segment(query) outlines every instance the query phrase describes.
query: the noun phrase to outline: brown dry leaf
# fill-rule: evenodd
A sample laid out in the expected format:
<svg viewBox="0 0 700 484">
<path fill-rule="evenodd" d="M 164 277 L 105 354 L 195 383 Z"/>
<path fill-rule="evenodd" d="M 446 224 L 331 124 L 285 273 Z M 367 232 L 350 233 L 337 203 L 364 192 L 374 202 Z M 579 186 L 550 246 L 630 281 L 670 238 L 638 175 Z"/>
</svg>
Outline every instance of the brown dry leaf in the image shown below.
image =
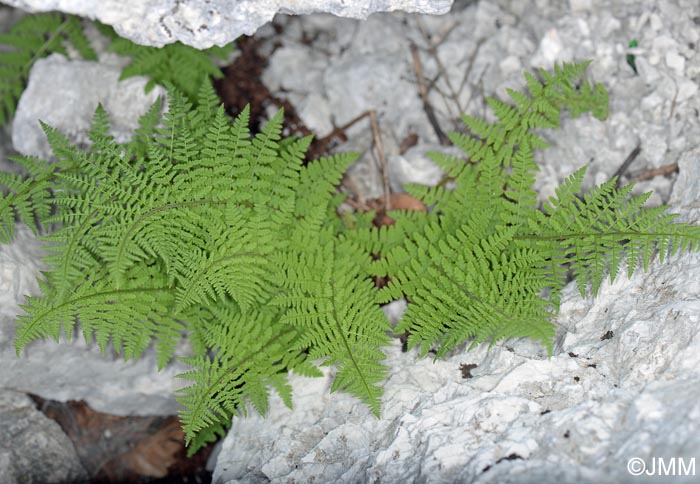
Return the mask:
<svg viewBox="0 0 700 484">
<path fill-rule="evenodd" d="M 143 476 L 156 477 L 164 477 L 168 475 L 168 469 L 175 463 L 177 454 L 184 449 L 184 433 L 176 417 L 169 417 L 154 434 L 147 435 L 143 438 L 128 452 L 119 457 L 123 465 L 131 471 Z"/>
<path fill-rule="evenodd" d="M 207 447 L 191 458 L 187 458 L 184 442 L 184 434 L 176 416 L 123 417 L 97 412 L 82 401 L 71 401 L 64 403 L 45 399 L 31 395 L 40 410 L 59 424 L 73 443 L 83 466 L 89 473 L 95 482 L 106 483 L 138 482 L 144 478 L 182 477 L 200 475 L 206 471 L 204 467 L 212 446 Z"/>
<path fill-rule="evenodd" d="M 390 195 L 390 208 L 393 210 L 401 210 L 420 211 L 425 212 L 426 208 L 422 201 L 405 193 L 396 193 Z M 384 197 L 380 197 L 383 204 Z"/>
<path fill-rule="evenodd" d="M 424 204 L 420 200 L 405 193 L 395 193 L 390 195 L 390 210 L 408 210 L 425 212 L 427 210 Z M 366 201 L 368 208 L 377 212 L 374 221 L 375 226 L 393 225 L 395 221 L 393 218 L 386 214 L 385 210 L 384 196 Z"/>
</svg>

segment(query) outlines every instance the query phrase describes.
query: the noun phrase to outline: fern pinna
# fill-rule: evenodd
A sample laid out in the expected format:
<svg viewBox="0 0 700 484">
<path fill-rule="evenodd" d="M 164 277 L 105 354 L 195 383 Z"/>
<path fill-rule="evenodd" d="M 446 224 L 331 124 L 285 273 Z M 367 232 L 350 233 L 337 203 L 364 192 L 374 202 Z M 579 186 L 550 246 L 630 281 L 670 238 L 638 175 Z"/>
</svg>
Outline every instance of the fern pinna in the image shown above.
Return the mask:
<svg viewBox="0 0 700 484">
<path fill-rule="evenodd" d="M 265 414 L 271 388 L 290 406 L 289 371 L 308 376 L 319 375 L 318 363 L 337 367 L 333 388 L 361 397 L 378 416 L 386 369 L 382 364 L 391 329 L 378 304 L 405 296 L 410 304 L 395 332 L 408 332 L 410 346 L 420 345 L 423 355 L 437 343 L 439 356 L 465 341 L 475 343 L 524 336 L 540 339 L 550 352 L 560 292 L 572 272 L 583 294 L 589 285 L 595 294 L 607 272 L 614 278 L 624 263 L 631 275 L 640 260 L 646 267 L 655 248 L 661 256 L 698 245 L 700 228 L 675 223 L 665 208 L 643 208 L 647 196 L 629 197 L 631 187 L 616 188 L 614 180 L 579 197 L 583 169 L 568 179 L 541 211 L 532 188 L 536 168 L 531 151 L 547 145 L 532 129 L 557 127 L 563 107 L 578 115 L 588 110 L 601 119 L 607 115 L 607 96 L 602 86 L 579 82 L 587 63 L 577 63 L 541 72 L 542 81 L 526 75 L 530 96 L 510 91 L 516 106 L 490 99 L 499 121 L 492 124 L 464 116 L 472 135 L 453 134 L 450 139 L 467 153 L 467 160 L 434 154 L 433 159 L 446 171 L 445 181 L 436 187 L 410 186 L 408 190 L 432 208 L 428 213 L 395 214 L 396 226 L 369 229 L 367 216 L 337 216 L 335 187 L 356 155 L 342 154 L 303 164 L 310 138 L 281 138 L 281 111 L 251 138 L 247 108 L 231 123 L 207 82 L 200 88 L 196 108 L 176 89 L 169 90 L 167 113 L 158 102 L 142 117 L 141 126 L 130 143 L 118 144 L 109 136 L 108 114 L 97 109 L 87 151 L 76 148 L 51 127 L 43 126 L 57 160 L 51 163 L 27 157 L 18 158 L 27 175 L 2 174 L 0 181 L 8 189 L 0 201 L 0 237 L 10 240 L 16 217 L 44 236 L 49 269 L 41 280 L 42 297 L 29 297 L 18 320 L 16 347 L 18 352 L 34 339 L 71 334 L 77 322 L 87 340 L 94 338 L 104 352 L 110 343 L 127 358 L 136 358 L 154 341 L 160 367 L 168 362 L 179 339 L 186 334 L 191 344 L 190 371 L 180 376 L 194 382 L 178 397 L 184 408 L 181 415 L 191 452 L 224 433 L 233 416 L 246 413 L 246 404 Z M 377 291 L 371 275 L 389 276 L 389 285 Z"/>
</svg>

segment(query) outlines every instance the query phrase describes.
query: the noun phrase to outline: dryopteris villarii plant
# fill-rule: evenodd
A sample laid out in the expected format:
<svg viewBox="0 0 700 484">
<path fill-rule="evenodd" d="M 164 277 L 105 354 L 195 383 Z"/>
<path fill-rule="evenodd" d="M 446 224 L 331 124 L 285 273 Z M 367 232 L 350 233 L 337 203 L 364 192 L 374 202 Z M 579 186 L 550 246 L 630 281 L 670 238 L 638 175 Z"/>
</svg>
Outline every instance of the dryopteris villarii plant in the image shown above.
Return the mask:
<svg viewBox="0 0 700 484">
<path fill-rule="evenodd" d="M 18 158 L 28 175 L 1 174 L 0 181 L 10 192 L 0 200 L 0 234 L 4 242 L 11 240 L 16 217 L 44 236 L 50 269 L 41 280 L 41 297 L 29 297 L 17 324 L 17 353 L 35 339 L 73 333 L 76 324 L 105 351 L 110 343 L 127 358 L 136 358 L 154 341 L 160 368 L 171 359 L 176 342 L 186 333 L 194 354 L 184 360 L 193 368 L 181 376 L 194 382 L 178 397 L 184 408 L 181 417 L 191 452 L 224 433 L 234 415 L 245 414 L 247 402 L 264 415 L 270 388 L 292 405 L 287 374 L 319 375 L 319 363 L 337 367 L 332 390 L 344 390 L 362 399 L 379 416 L 384 353 L 391 328 L 378 304 L 405 297 L 410 302 L 396 332 L 409 332 L 409 346 L 420 346 L 422 355 L 436 344 L 438 357 L 463 342 L 481 343 L 522 336 L 539 339 L 551 352 L 555 317 L 568 272 L 574 275 L 583 296 L 589 286 L 594 295 L 608 273 L 612 280 L 625 265 L 630 276 L 641 262 L 646 268 L 656 250 L 661 258 L 699 244 L 700 228 L 676 223 L 665 207 L 643 208 L 648 195 L 630 197 L 631 187 L 615 188 L 615 179 L 579 197 L 584 168 L 569 177 L 540 211 L 533 188 L 535 167 L 532 151 L 547 145 L 532 129 L 557 128 L 563 108 L 576 116 L 588 111 L 601 120 L 607 116 L 607 94 L 602 86 L 582 79 L 587 62 L 568 64 L 525 77 L 529 94 L 509 90 L 515 105 L 488 99 L 499 120 L 492 124 L 467 115 L 463 119 L 471 134 L 451 134 L 451 140 L 465 152 L 466 159 L 432 154 L 453 185 L 406 187 L 432 209 L 428 212 L 396 213 L 394 227 L 370 228 L 367 217 L 338 218 L 336 186 L 356 155 L 341 154 L 303 164 L 310 138 L 281 138 L 281 111 L 251 138 L 247 108 L 232 121 L 228 118 L 208 83 L 203 84 L 195 108 L 178 90 L 170 89 L 166 114 L 159 101 L 143 117 L 133 141 L 119 145 L 108 135 L 108 115 L 100 108 L 96 111 L 88 151 L 69 146 L 68 140 L 51 127 L 43 125 L 57 161 L 52 163 L 25 157 Z M 374 275 L 390 277 L 388 285 L 378 291 L 371 280 Z"/>
</svg>

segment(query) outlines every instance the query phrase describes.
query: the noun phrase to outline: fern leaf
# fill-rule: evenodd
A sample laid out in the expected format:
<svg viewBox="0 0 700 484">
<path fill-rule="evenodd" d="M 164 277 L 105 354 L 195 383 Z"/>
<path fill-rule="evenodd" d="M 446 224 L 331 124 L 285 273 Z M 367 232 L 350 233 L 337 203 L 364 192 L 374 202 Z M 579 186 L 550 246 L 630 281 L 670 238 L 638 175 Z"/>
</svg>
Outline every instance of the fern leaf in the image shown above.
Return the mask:
<svg viewBox="0 0 700 484">
<path fill-rule="evenodd" d="M 80 322 L 82 331 L 88 343 L 94 336 L 102 352 L 106 352 L 107 344 L 112 342 L 117 352 L 123 352 L 126 359 L 137 358 L 145 349 L 156 335 L 165 333 L 158 327 L 170 327 L 177 331 L 183 329 L 180 323 L 167 316 L 173 290 L 165 285 L 156 268 L 131 274 L 124 288 L 116 290 L 104 277 L 104 271 L 98 268 L 84 275 L 83 281 L 74 288 L 69 299 L 59 303 L 52 303 L 53 288 L 46 282 L 40 284 L 44 297 L 31 297 L 22 308 L 27 314 L 19 317 L 15 345 L 18 355 L 27 344 L 36 339 L 50 337 L 58 341 L 62 329 L 70 340 L 76 320 Z M 160 359 L 169 359 L 171 354 L 160 355 Z"/>
<path fill-rule="evenodd" d="M 700 238 L 700 228 L 687 225 L 674 223 L 675 215 L 667 213 L 667 207 L 646 208 L 642 207 L 650 194 L 629 198 L 633 185 L 616 188 L 614 179 L 594 189 L 582 198 L 577 195 L 586 169 L 582 168 L 569 178 L 557 192 L 557 196 L 545 209 L 546 216 L 538 218 L 528 235 L 518 236 L 546 255 L 549 266 L 571 264 L 582 296 L 586 294 L 586 289 L 589 284 L 595 296 L 603 279 L 609 273 L 612 281 L 617 276 L 622 260 L 626 261 L 629 277 L 633 274 L 640 261 L 646 270 L 656 247 L 663 262 L 668 252 L 675 253 L 675 248 L 696 247 Z"/>
<path fill-rule="evenodd" d="M 378 417 L 380 408 L 381 387 L 377 386 L 386 376 L 386 368 L 380 363 L 385 357 L 380 348 L 388 343 L 386 332 L 391 329 L 379 307 L 368 303 L 373 300 L 372 282 L 357 263 L 364 258 L 369 263 L 369 256 L 363 254 L 357 246 L 347 241 L 334 241 L 327 229 L 318 234 L 318 242 L 301 237 L 294 246 L 297 250 L 287 255 L 281 263 L 283 273 L 279 276 L 286 291 L 285 295 L 276 297 L 273 303 L 285 309 L 281 321 L 304 330 L 298 347 L 308 349 L 310 359 L 327 359 L 326 364 L 334 364 L 339 368 L 331 389 L 346 391 L 365 401 Z"/>
<path fill-rule="evenodd" d="M 294 348 L 299 336 L 299 331 L 280 322 L 276 311 L 268 310 L 243 316 L 234 306 L 224 307 L 211 306 L 213 319 L 207 323 L 206 338 L 218 351 L 214 357 L 184 358 L 194 369 L 178 377 L 194 380 L 195 384 L 182 390 L 178 400 L 185 408 L 179 413 L 185 429 L 187 445 L 200 445 L 224 425 L 228 426 L 233 415 L 246 413 L 245 403 L 254 403 L 263 416 L 267 408 L 268 384 L 282 390 L 287 398 L 287 389 L 279 379 L 303 360 Z M 201 432 L 205 433 L 194 442 L 195 436 Z"/>
</svg>

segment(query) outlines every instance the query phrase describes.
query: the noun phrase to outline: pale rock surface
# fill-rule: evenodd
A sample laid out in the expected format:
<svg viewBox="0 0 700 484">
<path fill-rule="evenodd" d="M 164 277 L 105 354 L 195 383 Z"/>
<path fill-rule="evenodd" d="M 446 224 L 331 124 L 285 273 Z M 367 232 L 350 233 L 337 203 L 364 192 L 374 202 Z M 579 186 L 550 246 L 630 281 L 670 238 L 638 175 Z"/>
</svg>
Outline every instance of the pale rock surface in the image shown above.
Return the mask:
<svg viewBox="0 0 700 484">
<path fill-rule="evenodd" d="M 251 35 L 261 26 L 272 20 L 276 13 L 297 14 L 308 14 L 318 12 L 325 12 L 344 17 L 364 19 L 375 12 L 402 11 L 432 14 L 442 14 L 448 12 L 453 0 L 246 0 L 47 0 L 3 0 L 3 2 L 30 12 L 39 12 L 55 10 L 91 18 L 113 26 L 119 35 L 140 44 L 159 46 L 177 41 L 199 48 L 206 48 L 215 45 L 225 45 L 243 34 Z"/>
<path fill-rule="evenodd" d="M 136 362 L 126 362 L 110 348 L 103 357 L 94 342 L 86 346 L 83 336 L 76 331 L 70 343 L 63 338 L 60 343 L 50 340 L 33 342 L 17 357 L 14 347 L 16 315 L 21 313 L 19 306 L 27 295 L 40 295 L 36 280 L 43 266 L 40 260 L 42 256 L 41 244 L 26 227 L 18 225 L 14 241 L 10 244 L 0 246 L 0 359 L 3 363 L 0 369 L 0 388 L 37 394 L 45 398 L 62 401 L 84 399 L 94 410 L 121 415 L 146 415 L 175 414 L 179 408 L 174 399 L 174 392 L 188 382 L 173 377 L 189 369 L 183 364 L 175 361 L 158 373 L 155 353 L 151 348 Z"/>
<path fill-rule="evenodd" d="M 82 482 L 87 479 L 87 473 L 82 466 L 72 443 L 55 421 L 51 420 L 38 411 L 30 398 L 23 394 L 7 390 L 0 390 L 0 456 L 0 481 L 4 484 L 44 484 L 74 482 Z"/>
<path fill-rule="evenodd" d="M 97 105 L 101 103 L 108 114 L 111 125 L 111 132 L 119 143 L 127 141 L 138 126 L 138 120 L 157 99 L 166 92 L 158 85 L 148 95 L 143 91 L 148 79 L 141 76 L 118 81 L 122 68 L 118 65 L 76 60 L 71 61 L 60 55 L 54 54 L 35 63 L 31 70 L 28 84 L 20 99 L 12 125 L 12 140 L 15 149 L 23 154 L 48 159 L 52 156 L 50 147 L 40 124 L 40 120 L 55 128 L 65 135 L 74 143 L 84 144 L 89 141 L 87 137 Z"/>
</svg>

